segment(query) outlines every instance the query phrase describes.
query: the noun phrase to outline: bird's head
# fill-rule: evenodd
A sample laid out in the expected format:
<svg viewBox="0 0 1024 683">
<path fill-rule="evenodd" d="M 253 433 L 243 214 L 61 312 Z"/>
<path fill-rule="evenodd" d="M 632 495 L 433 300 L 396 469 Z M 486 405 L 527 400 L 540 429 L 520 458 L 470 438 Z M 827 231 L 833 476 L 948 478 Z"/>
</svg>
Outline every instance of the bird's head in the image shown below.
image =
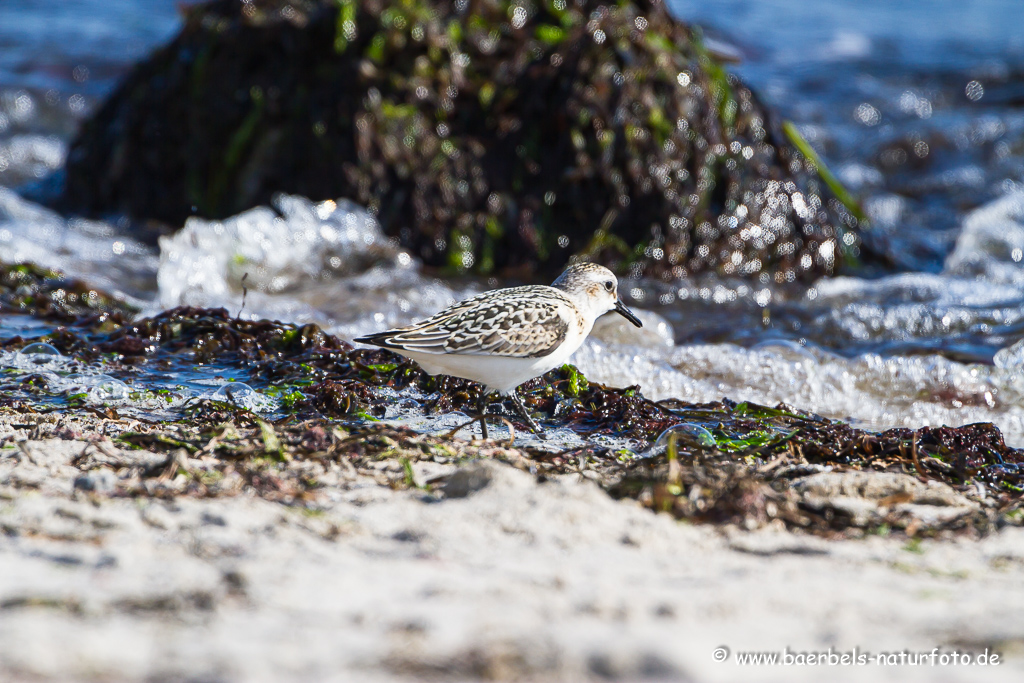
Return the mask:
<svg viewBox="0 0 1024 683">
<path fill-rule="evenodd" d="M 617 288 L 617 278 L 610 270 L 600 265 L 591 263 L 577 263 L 569 266 L 551 285 L 563 291 L 584 306 L 588 307 L 595 318 L 608 312 L 615 311 L 624 317 L 637 327 L 642 327 L 642 321 L 619 300 Z"/>
</svg>

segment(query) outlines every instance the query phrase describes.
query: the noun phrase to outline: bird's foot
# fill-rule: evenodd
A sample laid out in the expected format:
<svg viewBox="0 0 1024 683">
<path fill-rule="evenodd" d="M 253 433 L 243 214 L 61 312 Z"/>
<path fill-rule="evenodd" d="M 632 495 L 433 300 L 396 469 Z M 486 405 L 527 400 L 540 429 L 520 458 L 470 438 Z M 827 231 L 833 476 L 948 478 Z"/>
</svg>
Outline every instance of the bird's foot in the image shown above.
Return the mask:
<svg viewBox="0 0 1024 683">
<path fill-rule="evenodd" d="M 529 413 L 518 394 L 514 392 L 510 395 L 517 412 L 527 425 L 532 433 L 540 435 L 540 439 L 546 437 L 538 424 Z"/>
<path fill-rule="evenodd" d="M 489 416 L 481 414 L 477 416 L 445 433 L 445 438 L 451 439 L 460 431 L 478 422 L 481 424 L 481 436 L 483 440 L 489 440 L 489 435 L 486 421 L 488 417 L 495 418 L 499 420 L 509 428 L 509 438 L 505 446 L 511 448 L 515 440 L 515 428 L 513 423 L 505 417 L 494 415 Z"/>
<path fill-rule="evenodd" d="M 481 426 L 481 437 L 485 440 L 489 438 L 486 422 L 486 416 L 481 414 L 476 416 L 461 424 L 453 428 L 444 434 L 445 439 L 452 439 L 458 432 L 479 422 Z"/>
</svg>

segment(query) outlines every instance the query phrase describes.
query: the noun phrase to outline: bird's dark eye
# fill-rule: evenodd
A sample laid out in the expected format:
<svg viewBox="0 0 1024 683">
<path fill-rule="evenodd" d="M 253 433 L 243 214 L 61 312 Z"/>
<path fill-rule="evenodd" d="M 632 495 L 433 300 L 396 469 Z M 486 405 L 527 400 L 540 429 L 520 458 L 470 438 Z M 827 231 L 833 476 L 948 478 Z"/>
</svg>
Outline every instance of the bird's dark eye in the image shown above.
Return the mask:
<svg viewBox="0 0 1024 683">
<path fill-rule="evenodd" d="M 606 291 L 611 292 L 613 291 L 615 287 L 614 282 L 610 281 L 606 281 L 604 284 Z"/>
</svg>

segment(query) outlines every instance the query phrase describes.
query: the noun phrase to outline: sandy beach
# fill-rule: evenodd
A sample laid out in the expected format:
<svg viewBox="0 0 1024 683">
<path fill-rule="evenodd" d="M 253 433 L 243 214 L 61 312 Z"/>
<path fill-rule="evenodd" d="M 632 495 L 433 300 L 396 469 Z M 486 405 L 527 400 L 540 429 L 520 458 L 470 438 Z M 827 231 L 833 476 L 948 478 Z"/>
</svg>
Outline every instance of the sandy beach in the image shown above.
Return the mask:
<svg viewBox="0 0 1024 683">
<path fill-rule="evenodd" d="M 938 541 L 880 536 L 838 541 L 768 527 L 756 530 L 686 524 L 610 496 L 580 474 L 539 479 L 506 463 L 481 458 L 456 468 L 414 464 L 416 480 L 441 482 L 427 489 L 395 490 L 361 473 L 324 488 L 317 512 L 245 495 L 201 499 L 110 496 L 121 477 L 164 456 L 121 449 L 95 434 L 93 440 L 37 438 L 8 418 L 0 436 L 6 440 L 0 455 L 0 678 L 8 680 L 83 681 L 622 680 L 1018 680 L 1024 669 L 1024 528 L 1009 527 L 976 541 L 963 536 Z M 887 653 L 892 664 L 753 666 L 738 661 L 752 651 L 795 656 L 828 652 L 872 657 Z M 899 653 L 934 652 L 939 655 L 998 653 L 996 665 L 898 664 Z"/>
</svg>

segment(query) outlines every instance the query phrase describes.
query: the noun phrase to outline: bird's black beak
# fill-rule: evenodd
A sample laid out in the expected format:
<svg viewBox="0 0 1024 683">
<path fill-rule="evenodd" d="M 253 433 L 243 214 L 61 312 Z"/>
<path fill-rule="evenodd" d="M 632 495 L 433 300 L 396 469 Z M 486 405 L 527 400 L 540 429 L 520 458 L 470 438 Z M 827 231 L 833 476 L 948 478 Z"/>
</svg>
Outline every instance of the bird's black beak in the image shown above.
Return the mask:
<svg viewBox="0 0 1024 683">
<path fill-rule="evenodd" d="M 621 300 L 617 300 L 615 304 L 614 310 L 621 315 L 638 328 L 642 328 L 642 323 L 639 318 L 622 303 Z"/>
</svg>

